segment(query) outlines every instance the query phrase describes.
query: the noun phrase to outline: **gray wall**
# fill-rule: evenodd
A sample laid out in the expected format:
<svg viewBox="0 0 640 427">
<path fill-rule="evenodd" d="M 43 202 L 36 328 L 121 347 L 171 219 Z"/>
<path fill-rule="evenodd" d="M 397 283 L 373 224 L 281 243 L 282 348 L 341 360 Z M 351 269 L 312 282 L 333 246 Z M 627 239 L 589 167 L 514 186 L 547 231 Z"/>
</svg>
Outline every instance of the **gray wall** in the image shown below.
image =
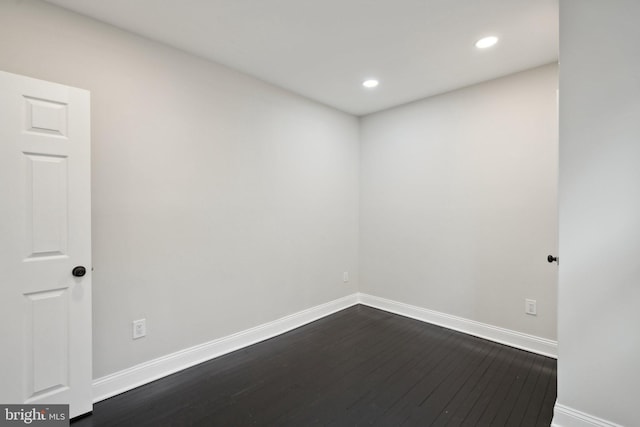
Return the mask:
<svg viewBox="0 0 640 427">
<path fill-rule="evenodd" d="M 357 286 L 358 178 L 358 119 L 336 111 L 225 68 L 38 1 L 0 0 L 0 69 L 91 90 L 92 95 L 94 322 L 94 377 L 99 377 L 151 359 L 223 336 L 356 292 Z M 148 337 L 131 341 L 131 320 L 147 318 Z M 342 282 L 342 271 L 350 271 L 351 280 L 347 285 Z"/>
<path fill-rule="evenodd" d="M 638 382 L 640 378 L 640 267 L 640 52 L 638 42 L 640 38 L 640 3 L 636 0 L 564 0 L 560 2 L 561 32 L 560 57 L 560 194 L 559 340 L 558 404 L 628 427 L 640 425 L 638 406 Z M 554 422 L 561 426 L 580 425 L 565 423 L 564 417 L 555 417 Z"/>
<path fill-rule="evenodd" d="M 154 358 L 217 338 L 359 291 L 547 338 L 555 339 L 555 270 L 543 258 L 556 250 L 557 66 L 550 65 L 358 119 L 310 101 L 221 66 L 38 1 L 0 0 L 0 69 L 91 90 L 92 95 L 94 311 L 94 377 L 100 377 Z M 131 341 L 131 320 L 145 317 L 148 322 L 148 337 Z M 538 300 L 538 317 L 524 315 L 524 297 Z M 351 282 L 342 284 L 342 271 L 350 271 Z M 359 281 L 359 262 L 366 280 Z"/>
<path fill-rule="evenodd" d="M 557 240 L 557 65 L 549 65 L 364 117 L 361 130 L 361 291 L 370 294 L 550 339 L 556 338 L 556 268 L 545 261 L 547 254 L 555 253 Z M 537 299 L 538 317 L 524 315 L 525 298 Z"/>
</svg>

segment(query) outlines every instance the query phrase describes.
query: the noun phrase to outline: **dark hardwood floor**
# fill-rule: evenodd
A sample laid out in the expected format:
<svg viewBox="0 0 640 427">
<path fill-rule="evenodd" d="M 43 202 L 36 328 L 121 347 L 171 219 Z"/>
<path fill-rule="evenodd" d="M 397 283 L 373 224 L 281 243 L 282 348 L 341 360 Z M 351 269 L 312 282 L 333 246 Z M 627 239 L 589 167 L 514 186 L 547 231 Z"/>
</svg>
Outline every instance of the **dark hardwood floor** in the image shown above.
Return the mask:
<svg viewBox="0 0 640 427">
<path fill-rule="evenodd" d="M 73 422 L 73 427 L 98 426 L 243 426 L 247 425 L 290 426 L 326 425 L 331 426 L 550 426 L 556 393 L 556 364 L 555 360 L 368 307 L 357 305 L 277 337 L 215 359 L 96 404 L 92 415 Z"/>
</svg>

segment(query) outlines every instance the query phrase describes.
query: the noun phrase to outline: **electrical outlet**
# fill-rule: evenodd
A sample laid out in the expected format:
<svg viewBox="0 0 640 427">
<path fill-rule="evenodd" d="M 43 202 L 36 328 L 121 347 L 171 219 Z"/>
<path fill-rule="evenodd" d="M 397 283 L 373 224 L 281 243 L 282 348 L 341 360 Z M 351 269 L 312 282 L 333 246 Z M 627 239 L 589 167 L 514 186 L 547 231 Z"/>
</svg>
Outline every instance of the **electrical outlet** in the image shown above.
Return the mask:
<svg viewBox="0 0 640 427">
<path fill-rule="evenodd" d="M 343 282 L 345 283 L 349 282 L 349 273 L 347 272 L 343 272 Z"/>
<path fill-rule="evenodd" d="M 141 319 L 133 321 L 133 325 L 132 338 L 135 339 L 141 338 L 145 336 L 146 334 L 146 319 Z"/>
<path fill-rule="evenodd" d="M 525 312 L 526 314 L 536 316 L 537 314 L 537 304 L 536 300 L 530 299 L 525 299 Z"/>
</svg>

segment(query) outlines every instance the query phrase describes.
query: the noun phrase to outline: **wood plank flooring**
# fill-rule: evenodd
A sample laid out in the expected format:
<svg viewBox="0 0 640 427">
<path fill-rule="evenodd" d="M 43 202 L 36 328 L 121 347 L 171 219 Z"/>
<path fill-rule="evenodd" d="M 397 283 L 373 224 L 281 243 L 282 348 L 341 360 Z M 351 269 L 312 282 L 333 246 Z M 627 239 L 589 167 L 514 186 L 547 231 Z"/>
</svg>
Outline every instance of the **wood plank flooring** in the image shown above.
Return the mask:
<svg viewBox="0 0 640 427">
<path fill-rule="evenodd" d="M 551 359 L 361 305 L 357 305 L 277 337 L 207 362 L 96 404 L 92 415 L 72 422 L 73 427 L 100 426 L 304 426 L 315 425 L 340 426 L 550 426 L 556 394 L 556 361 Z"/>
</svg>

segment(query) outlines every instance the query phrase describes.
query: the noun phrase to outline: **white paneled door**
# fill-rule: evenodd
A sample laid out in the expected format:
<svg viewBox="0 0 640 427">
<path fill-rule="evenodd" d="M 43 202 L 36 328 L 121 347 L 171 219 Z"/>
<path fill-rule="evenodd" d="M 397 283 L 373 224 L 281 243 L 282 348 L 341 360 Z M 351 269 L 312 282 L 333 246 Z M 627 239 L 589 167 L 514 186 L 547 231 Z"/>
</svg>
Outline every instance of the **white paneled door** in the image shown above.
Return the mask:
<svg viewBox="0 0 640 427">
<path fill-rule="evenodd" d="M 0 403 L 5 404 L 70 404 L 70 416 L 76 416 L 92 410 L 91 381 L 91 263 L 90 182 L 90 104 L 88 91 L 7 73 L 0 72 L 0 352 Z"/>
</svg>

